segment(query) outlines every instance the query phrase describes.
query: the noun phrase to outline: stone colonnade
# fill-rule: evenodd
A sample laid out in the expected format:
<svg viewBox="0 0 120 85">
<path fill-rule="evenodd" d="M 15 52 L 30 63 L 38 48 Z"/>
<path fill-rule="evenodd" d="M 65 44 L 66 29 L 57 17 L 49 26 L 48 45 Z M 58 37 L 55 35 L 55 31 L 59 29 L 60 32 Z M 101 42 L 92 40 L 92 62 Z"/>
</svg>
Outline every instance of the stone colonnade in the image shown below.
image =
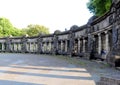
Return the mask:
<svg viewBox="0 0 120 85">
<path fill-rule="evenodd" d="M 106 50 L 106 54 L 107 53 L 110 51 L 112 43 L 112 40 L 110 40 L 112 36 L 112 30 L 107 30 L 96 33 L 92 32 L 91 34 L 88 32 L 86 31 L 91 28 L 90 27 L 86 25 L 85 25 L 83 29 L 84 30 L 79 30 L 75 32 L 72 30 L 68 31 L 64 34 L 52 34 L 44 36 L 43 36 L 29 37 L 25 36 L 17 38 L 11 37 L 4 38 L 0 38 L 0 51 L 3 52 L 15 52 L 24 53 L 28 53 L 51 54 L 59 54 L 63 55 L 78 56 L 84 56 L 89 58 L 91 50 L 94 49 L 94 50 L 97 54 L 101 54 L 101 50 L 104 49 Z M 81 32 L 84 34 L 79 33 L 77 32 Z M 88 54 L 88 56 L 84 55 L 87 54 Z M 90 37 L 91 35 L 92 37 L 92 38 Z"/>
<path fill-rule="evenodd" d="M 30 53 L 44 53 L 57 54 L 55 53 L 63 54 L 67 55 L 72 53 L 73 50 L 77 52 L 76 54 L 83 53 L 81 52 L 86 52 L 85 47 L 88 45 L 85 45 L 85 41 L 88 41 L 84 39 L 86 38 L 81 37 L 77 38 L 77 42 L 76 43 L 76 39 L 73 39 L 71 42 L 69 37 L 65 38 L 67 39 L 62 39 L 54 40 L 54 37 L 49 38 L 49 39 L 48 41 L 45 35 L 45 37 L 41 36 L 31 38 L 24 36 L 25 37 L 16 38 L 10 37 L 4 38 L 0 38 L 0 51 L 3 52 L 15 52 Z M 68 34 L 65 34 L 69 36 L 69 31 Z M 71 48 L 71 45 L 72 45 L 73 45 L 72 47 L 74 48 Z M 74 49 L 72 50 L 70 52 L 70 49 Z M 54 47 L 56 47 L 56 51 L 55 49 Z M 56 43 L 56 44 L 54 43 L 55 41 Z M 60 35 L 55 35 L 58 36 Z M 69 43 L 74 43 L 72 44 Z M 53 52 L 54 51 L 56 52 Z"/>
<path fill-rule="evenodd" d="M 101 54 L 101 50 L 104 49 L 106 52 L 107 54 L 109 52 L 112 46 L 110 46 L 112 43 L 113 42 L 109 39 L 112 39 L 112 36 L 108 33 L 110 32 L 112 32 L 108 30 L 97 34 L 92 35 L 94 38 L 93 42 L 94 40 L 94 50 L 99 54 Z"/>
</svg>

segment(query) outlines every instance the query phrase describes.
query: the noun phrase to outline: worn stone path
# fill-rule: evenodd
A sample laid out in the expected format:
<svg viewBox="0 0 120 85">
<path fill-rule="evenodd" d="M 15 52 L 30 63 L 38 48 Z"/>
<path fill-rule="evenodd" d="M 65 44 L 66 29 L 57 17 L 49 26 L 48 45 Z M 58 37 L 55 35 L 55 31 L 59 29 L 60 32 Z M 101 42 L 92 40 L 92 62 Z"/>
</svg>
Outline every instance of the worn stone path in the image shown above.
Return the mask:
<svg viewBox="0 0 120 85">
<path fill-rule="evenodd" d="M 113 74 L 115 73 L 119 74 L 119 71 L 116 70 L 112 68 L 110 68 L 100 63 L 94 61 L 90 61 L 82 59 L 77 59 L 67 58 L 64 56 L 55 56 L 47 55 L 29 54 L 22 54 L 16 53 L 12 54 L 8 53 L 1 53 L 0 56 L 0 85 L 95 85 L 95 82 L 99 80 L 100 76 Z"/>
</svg>

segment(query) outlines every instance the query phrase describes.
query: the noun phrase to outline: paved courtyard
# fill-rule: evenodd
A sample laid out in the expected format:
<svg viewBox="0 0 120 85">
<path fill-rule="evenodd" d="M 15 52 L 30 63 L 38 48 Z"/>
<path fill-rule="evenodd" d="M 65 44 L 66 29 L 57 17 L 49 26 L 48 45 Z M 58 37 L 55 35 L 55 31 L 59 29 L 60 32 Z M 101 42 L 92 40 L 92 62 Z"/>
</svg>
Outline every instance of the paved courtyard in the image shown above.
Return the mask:
<svg viewBox="0 0 120 85">
<path fill-rule="evenodd" d="M 108 66 L 103 64 L 99 62 L 94 61 L 90 61 L 78 58 L 69 58 L 71 59 L 61 56 L 42 55 L 34 54 L 21 54 L 13 53 L 15 54 L 7 53 L 1 53 L 0 56 L 0 85 L 95 85 L 95 82 L 99 80 L 100 76 L 116 74 L 120 74 L 120 71 L 116 70 L 113 68 L 108 67 Z"/>
</svg>

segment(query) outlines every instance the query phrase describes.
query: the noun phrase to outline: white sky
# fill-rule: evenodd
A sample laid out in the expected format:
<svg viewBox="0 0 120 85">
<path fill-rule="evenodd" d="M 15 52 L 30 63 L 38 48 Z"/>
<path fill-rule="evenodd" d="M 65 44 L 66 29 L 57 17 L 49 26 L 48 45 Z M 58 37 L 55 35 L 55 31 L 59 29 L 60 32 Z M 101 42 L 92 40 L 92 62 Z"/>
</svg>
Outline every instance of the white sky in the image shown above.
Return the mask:
<svg viewBox="0 0 120 85">
<path fill-rule="evenodd" d="M 15 27 L 22 28 L 24 28 L 28 26 L 26 25 L 33 24 L 38 24 L 43 25 L 49 28 L 50 32 L 52 33 L 56 30 L 58 29 L 62 31 L 64 31 L 66 27 L 69 30 L 72 25 L 76 25 L 80 26 L 86 24 L 88 20 L 92 14 L 90 14 L 86 6 L 86 2 L 88 2 L 88 0 L 0 0 L 0 17 L 5 17 L 9 19 Z"/>
</svg>

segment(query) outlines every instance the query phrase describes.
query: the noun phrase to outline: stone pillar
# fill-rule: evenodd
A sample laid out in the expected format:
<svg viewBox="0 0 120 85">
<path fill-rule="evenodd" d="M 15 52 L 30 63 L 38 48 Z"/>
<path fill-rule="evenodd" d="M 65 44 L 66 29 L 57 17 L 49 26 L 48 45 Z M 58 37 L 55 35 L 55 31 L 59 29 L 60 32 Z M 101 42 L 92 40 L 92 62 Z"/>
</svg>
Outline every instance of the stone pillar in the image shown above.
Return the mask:
<svg viewBox="0 0 120 85">
<path fill-rule="evenodd" d="M 56 35 L 54 35 L 52 39 L 53 43 L 52 53 L 55 54 L 59 53 L 58 52 L 58 36 Z"/>
<path fill-rule="evenodd" d="M 108 54 L 109 48 L 109 39 L 108 41 L 109 38 L 108 31 L 105 31 L 105 49 Z"/>
<path fill-rule="evenodd" d="M 18 43 L 16 43 L 17 51 L 18 53 Z"/>
<path fill-rule="evenodd" d="M 88 52 L 90 53 L 92 49 L 92 38 L 91 34 L 88 34 Z"/>
<path fill-rule="evenodd" d="M 37 40 L 37 53 L 42 53 L 42 39 L 40 34 Z"/>
<path fill-rule="evenodd" d="M 27 46 L 26 47 L 27 49 L 25 50 L 29 51 L 29 43 L 27 41 Z"/>
<path fill-rule="evenodd" d="M 61 39 L 61 53 L 63 50 L 63 41 Z"/>
<path fill-rule="evenodd" d="M 46 45 L 47 49 L 47 52 L 49 52 L 49 40 L 47 43 L 47 47 Z"/>
<path fill-rule="evenodd" d="M 98 37 L 98 52 L 100 55 L 101 51 L 101 34 L 99 32 Z"/>
<path fill-rule="evenodd" d="M 83 37 L 83 52 L 85 52 L 85 39 Z"/>
<path fill-rule="evenodd" d="M 78 53 L 80 53 L 80 38 L 78 38 Z"/>
<path fill-rule="evenodd" d="M 65 52 L 67 52 L 67 48 L 68 50 L 67 46 L 68 48 L 68 42 L 67 41 L 69 40 L 65 40 Z"/>
<path fill-rule="evenodd" d="M 32 47 L 33 45 L 33 52 L 35 52 L 35 43 L 34 41 Z"/>
<path fill-rule="evenodd" d="M 27 37 L 25 36 L 24 35 L 21 41 L 22 43 L 20 44 L 22 44 L 21 48 L 21 52 L 25 53 L 26 51 L 27 53 Z"/>
<path fill-rule="evenodd" d="M 29 52 L 32 52 L 32 45 L 30 41 L 29 44 L 29 48 L 30 46 Z"/>
<path fill-rule="evenodd" d="M 37 52 L 37 45 L 35 41 L 34 45 L 35 43 L 35 52 Z"/>
<path fill-rule="evenodd" d="M 37 52 L 37 45 L 35 41 L 34 45 L 35 43 L 35 52 Z"/>
<path fill-rule="evenodd" d="M 16 51 L 16 47 L 14 42 L 13 44 L 13 48 L 14 46 L 13 50 Z"/>
<path fill-rule="evenodd" d="M 4 49 L 5 47 L 3 42 L 2 45 L 2 51 L 6 50 Z"/>
<path fill-rule="evenodd" d="M 27 45 L 28 47 L 28 52 L 30 52 L 30 43 L 29 41 Z"/>
<path fill-rule="evenodd" d="M 49 41 L 49 51 L 51 54 L 52 43 L 53 42 Z"/>
<path fill-rule="evenodd" d="M 17 44 L 15 42 L 15 51 L 17 51 Z"/>
<path fill-rule="evenodd" d="M 21 45 L 22 44 L 18 43 L 18 50 L 20 53 L 21 49 Z"/>
<path fill-rule="evenodd" d="M 44 46 L 45 44 L 45 54 L 47 50 L 47 43 L 46 40 Z"/>
<path fill-rule="evenodd" d="M 42 42 L 42 47 L 41 45 L 42 49 L 43 54 L 45 51 L 45 42 Z"/>
<path fill-rule="evenodd" d="M 15 49 L 17 52 L 17 43 L 15 43 Z"/>
</svg>

